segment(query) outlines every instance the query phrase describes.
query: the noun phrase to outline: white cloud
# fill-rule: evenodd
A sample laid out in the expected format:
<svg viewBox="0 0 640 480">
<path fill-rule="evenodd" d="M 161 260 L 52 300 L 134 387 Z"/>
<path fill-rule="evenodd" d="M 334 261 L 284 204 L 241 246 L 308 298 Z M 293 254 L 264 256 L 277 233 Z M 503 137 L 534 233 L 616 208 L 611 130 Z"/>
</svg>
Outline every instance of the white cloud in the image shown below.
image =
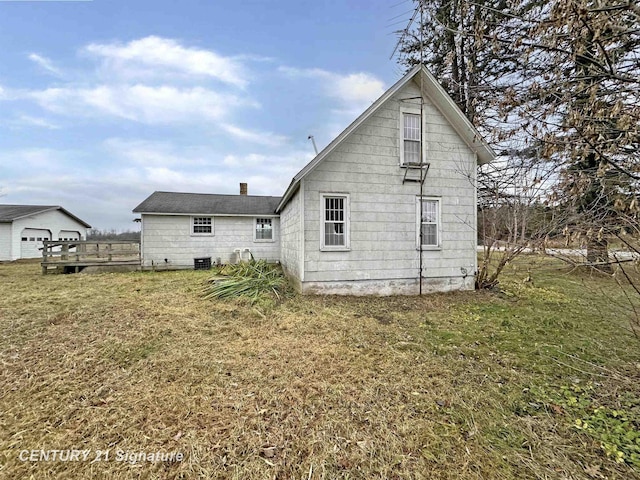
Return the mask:
<svg viewBox="0 0 640 480">
<path fill-rule="evenodd" d="M 130 164 L 160 167 L 168 167 L 178 165 L 183 167 L 192 166 L 203 166 L 211 163 L 213 159 L 211 150 L 206 147 L 200 147 L 178 146 L 169 142 L 141 140 L 135 140 L 116 138 L 111 138 L 104 141 L 103 144 L 107 151 L 118 160 L 123 160 Z"/>
<path fill-rule="evenodd" d="M 69 164 L 72 160 L 78 156 L 78 152 L 71 150 L 58 150 L 40 147 L 34 147 L 30 148 L 25 148 L 10 150 L 4 150 L 0 152 L 0 164 L 5 165 L 14 165 L 16 169 L 22 172 L 31 171 L 54 171 L 64 164 Z"/>
<path fill-rule="evenodd" d="M 234 107 L 242 105 L 256 106 L 255 103 L 240 99 L 233 95 L 220 93 L 202 87 L 180 88 L 172 86 L 161 86 L 157 87 L 138 84 L 136 85 L 101 85 L 90 88 L 50 88 L 45 90 L 30 92 L 26 95 L 37 101 L 41 107 L 59 114 L 84 116 L 95 114 L 108 115 L 152 125 L 180 123 L 186 123 L 202 120 L 220 120 Z"/>
<path fill-rule="evenodd" d="M 247 130 L 231 124 L 221 125 L 222 129 L 238 139 L 252 143 L 267 146 L 274 147 L 283 145 L 287 141 L 287 137 L 268 132 L 259 132 Z"/>
<path fill-rule="evenodd" d="M 271 154 L 269 155 L 254 153 L 243 155 L 230 154 L 225 156 L 223 160 L 224 165 L 231 167 L 257 167 L 263 170 L 271 170 L 272 178 L 279 177 L 283 177 L 288 180 L 307 163 L 315 156 L 311 151 L 302 151 L 298 150 L 280 154 Z"/>
<path fill-rule="evenodd" d="M 100 62 L 86 70 L 73 69 L 65 77 L 65 81 L 36 90 L 19 89 L 0 90 L 0 100 L 31 101 L 51 113 L 72 117 L 92 118 L 109 117 L 147 125 L 175 125 L 204 127 L 250 144 L 272 147 L 282 146 L 288 141 L 288 137 L 235 122 L 238 111 L 261 106 L 240 88 L 246 87 L 248 74 L 244 64 L 251 61 L 272 62 L 273 59 L 245 54 L 234 57 L 225 57 L 211 50 L 186 46 L 175 40 L 156 36 L 149 36 L 128 42 L 92 43 L 80 50 Z M 39 115 L 30 112 L 14 123 L 53 129 L 58 126 Z M 61 73 L 52 60 L 32 52 L 28 58 L 51 73 Z M 14 114 L 17 119 L 21 112 Z"/>
<path fill-rule="evenodd" d="M 369 105 L 383 94 L 385 90 L 384 83 L 368 73 L 356 73 L 343 76 L 337 76 L 334 80 L 334 84 L 332 92 L 333 96 L 347 103 L 353 103 L 366 106 Z"/>
<path fill-rule="evenodd" d="M 22 125 L 40 127 L 52 130 L 56 130 L 61 127 L 51 122 L 46 119 L 40 117 L 36 117 L 28 115 L 20 115 L 16 123 Z"/>
<path fill-rule="evenodd" d="M 157 69 L 165 69 L 174 73 L 209 77 L 237 87 L 244 88 L 248 83 L 248 76 L 242 63 L 237 59 L 220 55 L 215 51 L 183 46 L 175 40 L 154 36 L 149 36 L 124 44 L 120 43 L 102 44 L 91 44 L 85 47 L 84 51 L 92 55 L 102 58 L 106 61 L 109 68 L 124 74 L 134 75 L 155 76 L 163 72 Z"/>
<path fill-rule="evenodd" d="M 31 53 L 28 57 L 29 59 L 38 65 L 43 69 L 52 74 L 56 76 L 62 76 L 61 70 L 56 67 L 51 60 L 45 57 L 35 53 Z"/>
<path fill-rule="evenodd" d="M 374 101 L 384 93 L 385 89 L 384 83 L 369 73 L 362 72 L 343 75 L 331 72 L 321 69 L 301 69 L 281 66 L 278 70 L 282 73 L 293 78 L 299 77 L 315 79 L 321 81 L 321 87 L 325 95 L 339 100 L 344 108 L 349 111 L 356 111 L 360 112 L 365 109 Z"/>
<path fill-rule="evenodd" d="M 280 154 L 249 153 L 221 155 L 216 145 L 204 144 L 186 147 L 168 140 L 158 142 L 112 138 L 101 144 L 97 152 L 32 148 L 0 152 L 0 165 L 12 165 L 6 172 L 9 180 L 5 186 L 6 203 L 26 203 L 61 204 L 97 228 L 132 228 L 132 209 L 154 190 L 237 194 L 239 182 L 249 182 L 249 193 L 255 195 L 282 195 L 294 174 L 312 158 L 312 153 L 306 149 L 292 151 L 287 149 Z M 94 155 L 100 162 L 89 161 Z"/>
<path fill-rule="evenodd" d="M 216 173 L 211 173 L 206 171 L 200 170 L 196 172 L 191 172 L 165 167 L 146 167 L 143 171 L 143 184 L 154 187 L 147 194 L 154 190 L 162 190 L 183 192 L 204 193 L 237 193 L 236 188 L 238 184 L 238 174 L 241 172 L 233 172 L 223 171 L 216 169 Z"/>
<path fill-rule="evenodd" d="M 224 165 L 231 167 L 249 167 L 265 165 L 269 161 L 269 157 L 259 154 L 255 154 L 250 154 L 241 156 L 233 154 L 226 155 L 223 160 Z"/>
</svg>

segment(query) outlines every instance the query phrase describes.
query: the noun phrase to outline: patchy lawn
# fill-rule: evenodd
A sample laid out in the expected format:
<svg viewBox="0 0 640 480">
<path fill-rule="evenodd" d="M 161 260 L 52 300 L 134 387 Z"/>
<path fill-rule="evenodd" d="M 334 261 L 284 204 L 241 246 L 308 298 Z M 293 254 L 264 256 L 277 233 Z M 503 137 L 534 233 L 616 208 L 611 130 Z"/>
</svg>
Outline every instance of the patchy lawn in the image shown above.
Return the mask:
<svg viewBox="0 0 640 480">
<path fill-rule="evenodd" d="M 60 478 L 415 479 L 640 478 L 640 464 L 634 456 L 640 417 L 640 342 L 629 333 L 624 297 L 612 279 L 568 274 L 552 261 L 529 256 L 510 270 L 500 292 L 470 292 L 414 297 L 373 298 L 293 297 L 276 306 L 250 306 L 237 301 L 205 301 L 200 295 L 208 271 L 42 276 L 37 263 L 0 264 L 0 478 Z M 90 450 L 87 461 L 22 461 L 19 457 L 50 450 Z M 159 452 L 184 454 L 182 462 L 147 461 L 122 455 Z M 522 283 L 530 267 L 533 282 Z"/>
</svg>

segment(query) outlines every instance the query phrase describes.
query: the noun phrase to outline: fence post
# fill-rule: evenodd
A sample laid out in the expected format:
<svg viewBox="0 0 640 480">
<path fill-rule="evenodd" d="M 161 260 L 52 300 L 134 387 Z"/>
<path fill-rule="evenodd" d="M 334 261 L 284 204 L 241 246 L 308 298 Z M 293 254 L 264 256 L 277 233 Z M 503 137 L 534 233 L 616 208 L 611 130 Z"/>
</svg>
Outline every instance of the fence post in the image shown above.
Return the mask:
<svg viewBox="0 0 640 480">
<path fill-rule="evenodd" d="M 47 260 L 48 240 L 44 240 L 43 243 L 43 253 L 42 266 L 41 264 L 42 269 L 42 273 L 43 275 L 47 274 L 47 266 L 46 264 Z"/>
</svg>

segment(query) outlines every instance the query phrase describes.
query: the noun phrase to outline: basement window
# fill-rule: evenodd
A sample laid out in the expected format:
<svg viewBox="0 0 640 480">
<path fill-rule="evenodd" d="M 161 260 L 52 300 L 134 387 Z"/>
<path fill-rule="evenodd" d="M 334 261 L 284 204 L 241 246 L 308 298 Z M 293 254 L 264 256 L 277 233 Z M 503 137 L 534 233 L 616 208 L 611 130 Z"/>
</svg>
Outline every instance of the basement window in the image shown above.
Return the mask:
<svg viewBox="0 0 640 480">
<path fill-rule="evenodd" d="M 254 237 L 254 241 L 259 242 L 269 242 L 273 241 L 273 226 L 271 218 L 256 218 L 255 223 Z"/>
<path fill-rule="evenodd" d="M 192 217 L 192 235 L 213 235 L 213 221 L 212 217 Z"/>
</svg>

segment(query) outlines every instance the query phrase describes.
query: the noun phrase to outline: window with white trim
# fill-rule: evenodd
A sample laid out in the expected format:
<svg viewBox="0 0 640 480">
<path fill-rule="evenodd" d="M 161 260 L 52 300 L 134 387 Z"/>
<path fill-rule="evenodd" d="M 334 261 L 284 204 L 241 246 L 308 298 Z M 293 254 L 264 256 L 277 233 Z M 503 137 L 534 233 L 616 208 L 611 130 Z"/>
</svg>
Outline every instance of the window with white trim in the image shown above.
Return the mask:
<svg viewBox="0 0 640 480">
<path fill-rule="evenodd" d="M 254 241 L 273 241 L 273 226 L 271 218 L 256 218 L 255 223 L 255 230 Z"/>
<path fill-rule="evenodd" d="M 401 160 L 401 164 L 420 163 L 421 159 L 421 115 L 418 113 L 412 113 L 402 112 L 402 137 Z"/>
<path fill-rule="evenodd" d="M 213 221 L 212 217 L 192 217 L 192 235 L 213 235 Z"/>
<path fill-rule="evenodd" d="M 440 199 L 423 197 L 422 199 L 418 198 L 418 246 L 422 242 L 422 247 L 431 248 L 436 248 L 440 247 Z"/>
<path fill-rule="evenodd" d="M 321 248 L 329 250 L 341 250 L 349 248 L 349 199 L 348 195 L 336 195 L 328 194 L 322 196 L 322 219 L 321 242 Z"/>
</svg>

